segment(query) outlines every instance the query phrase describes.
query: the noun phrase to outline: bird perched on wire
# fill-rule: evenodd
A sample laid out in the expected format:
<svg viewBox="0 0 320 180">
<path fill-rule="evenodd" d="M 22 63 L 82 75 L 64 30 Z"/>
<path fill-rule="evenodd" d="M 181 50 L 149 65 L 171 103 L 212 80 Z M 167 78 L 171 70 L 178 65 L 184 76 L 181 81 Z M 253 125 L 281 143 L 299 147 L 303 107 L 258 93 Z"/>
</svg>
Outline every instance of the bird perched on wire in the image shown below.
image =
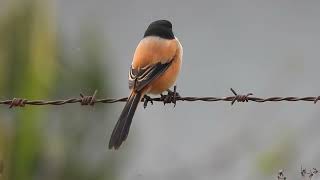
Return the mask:
<svg viewBox="0 0 320 180">
<path fill-rule="evenodd" d="M 182 61 L 183 48 L 179 41 L 174 35 L 171 22 L 167 20 L 157 20 L 150 24 L 144 34 L 143 38 L 139 43 L 134 54 L 132 64 L 129 71 L 129 88 L 131 91 L 127 101 L 114 128 L 109 143 L 109 149 L 118 149 L 127 138 L 134 114 L 138 105 L 142 98 L 148 94 L 160 94 L 165 91 L 169 91 L 169 89 L 175 82 L 179 73 Z"/>
</svg>

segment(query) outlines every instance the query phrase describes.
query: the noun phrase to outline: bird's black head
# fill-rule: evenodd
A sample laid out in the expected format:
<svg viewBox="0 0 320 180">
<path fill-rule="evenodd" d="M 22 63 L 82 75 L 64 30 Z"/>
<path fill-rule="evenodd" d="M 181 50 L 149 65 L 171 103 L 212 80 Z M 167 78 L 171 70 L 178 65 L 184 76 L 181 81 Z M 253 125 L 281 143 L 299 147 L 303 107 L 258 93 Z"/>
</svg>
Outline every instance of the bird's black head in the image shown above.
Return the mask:
<svg viewBox="0 0 320 180">
<path fill-rule="evenodd" d="M 157 36 L 166 39 L 173 39 L 175 38 L 172 30 L 172 25 L 170 21 L 166 20 L 159 20 L 155 21 L 150 24 L 145 32 L 144 37 L 151 36 Z"/>
</svg>

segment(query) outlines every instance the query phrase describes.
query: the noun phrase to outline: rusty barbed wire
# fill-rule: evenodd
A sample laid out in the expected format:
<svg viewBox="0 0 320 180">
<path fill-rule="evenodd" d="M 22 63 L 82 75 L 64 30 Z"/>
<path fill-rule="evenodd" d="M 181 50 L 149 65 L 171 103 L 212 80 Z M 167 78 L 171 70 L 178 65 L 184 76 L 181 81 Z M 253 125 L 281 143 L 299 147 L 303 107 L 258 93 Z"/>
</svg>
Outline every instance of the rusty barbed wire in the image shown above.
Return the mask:
<svg viewBox="0 0 320 180">
<path fill-rule="evenodd" d="M 152 98 L 148 96 L 144 97 L 141 101 L 144 102 L 144 107 L 146 107 L 149 102 L 153 105 L 153 102 L 163 102 L 164 104 L 171 103 L 175 105 L 177 101 L 184 101 L 193 102 L 197 101 L 206 102 L 213 102 L 224 101 L 231 102 L 231 105 L 233 105 L 237 102 L 254 102 L 258 103 L 269 102 L 279 102 L 284 101 L 288 102 L 303 101 L 312 102 L 315 104 L 320 100 L 320 96 L 296 97 L 291 96 L 287 97 L 279 97 L 279 96 L 263 98 L 259 97 L 253 97 L 253 93 L 242 94 L 238 94 L 234 89 L 230 89 L 233 94 L 232 96 L 222 97 L 192 97 L 188 96 L 184 97 L 180 96 L 176 91 L 176 87 L 174 87 L 174 92 L 168 92 L 168 95 L 161 95 L 161 97 Z M 90 105 L 92 106 L 97 103 L 110 103 L 125 102 L 127 99 L 127 97 L 119 98 L 118 99 L 114 98 L 97 99 L 96 97 L 97 93 L 97 89 L 92 96 L 86 96 L 80 93 L 80 97 L 76 98 L 71 98 L 63 100 L 30 100 L 22 98 L 14 98 L 10 100 L 0 100 L 0 105 L 6 105 L 10 108 L 17 107 L 24 107 L 27 105 L 61 105 L 79 103 L 82 105 Z"/>
<path fill-rule="evenodd" d="M 304 179 L 309 178 L 307 179 L 312 180 L 313 177 L 319 173 L 318 169 L 314 168 L 307 170 L 305 167 L 304 169 L 301 165 L 300 174 L 301 178 Z M 277 176 L 277 180 L 286 180 L 288 179 L 286 175 L 285 177 L 284 170 L 280 169 L 282 170 L 279 170 Z"/>
</svg>

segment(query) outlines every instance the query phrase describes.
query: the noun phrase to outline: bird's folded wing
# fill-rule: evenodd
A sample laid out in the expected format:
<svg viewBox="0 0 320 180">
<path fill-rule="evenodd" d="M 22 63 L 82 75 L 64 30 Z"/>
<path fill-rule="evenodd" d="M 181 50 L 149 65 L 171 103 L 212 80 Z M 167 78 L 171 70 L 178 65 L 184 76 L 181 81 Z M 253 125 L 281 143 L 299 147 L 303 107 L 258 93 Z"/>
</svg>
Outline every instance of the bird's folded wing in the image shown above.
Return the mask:
<svg viewBox="0 0 320 180">
<path fill-rule="evenodd" d="M 135 89 L 133 90 L 140 91 L 150 83 L 150 82 L 158 77 L 164 73 L 168 68 L 171 65 L 172 61 L 170 61 L 168 62 L 163 64 L 159 62 L 160 63 L 155 64 L 139 69 L 134 69 L 131 65 L 129 75 L 129 87 L 130 89 L 134 88 Z"/>
</svg>

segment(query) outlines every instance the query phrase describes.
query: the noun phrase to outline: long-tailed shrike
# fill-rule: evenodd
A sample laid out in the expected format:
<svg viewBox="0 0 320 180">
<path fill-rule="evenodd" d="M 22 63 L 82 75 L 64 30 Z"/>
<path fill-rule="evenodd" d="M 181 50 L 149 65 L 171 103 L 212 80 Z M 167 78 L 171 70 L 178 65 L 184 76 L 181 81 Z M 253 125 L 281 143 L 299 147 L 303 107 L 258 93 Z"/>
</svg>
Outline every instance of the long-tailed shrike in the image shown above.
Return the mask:
<svg viewBox="0 0 320 180">
<path fill-rule="evenodd" d="M 146 94 L 160 94 L 164 91 L 168 90 L 175 82 L 179 73 L 182 60 L 183 49 L 178 39 L 174 35 L 172 29 L 172 24 L 167 20 L 157 20 L 150 24 L 144 34 L 143 38 L 138 45 L 135 51 L 131 67 L 129 73 L 129 87 L 131 91 L 129 97 L 117 122 L 113 130 L 109 143 L 109 149 L 118 149 L 122 143 L 127 138 L 132 120 L 138 104 Z"/>
</svg>

